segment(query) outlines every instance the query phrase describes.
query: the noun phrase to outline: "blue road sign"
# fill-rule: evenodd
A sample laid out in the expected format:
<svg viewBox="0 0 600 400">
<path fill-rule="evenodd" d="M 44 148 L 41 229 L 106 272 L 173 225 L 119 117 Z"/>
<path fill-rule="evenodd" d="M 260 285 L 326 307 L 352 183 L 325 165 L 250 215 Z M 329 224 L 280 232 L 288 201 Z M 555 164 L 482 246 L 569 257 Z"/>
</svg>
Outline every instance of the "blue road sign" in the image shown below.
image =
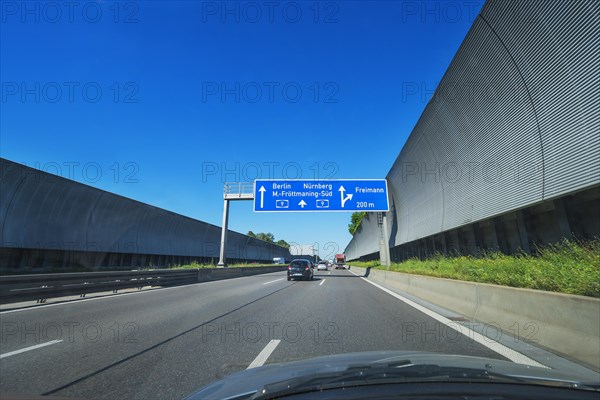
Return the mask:
<svg viewBox="0 0 600 400">
<path fill-rule="evenodd" d="M 374 179 L 356 180 L 348 179 L 326 180 L 258 180 L 254 184 L 254 212 L 300 212 L 304 211 L 319 212 L 347 211 L 351 212 L 362 211 L 389 211 L 387 188 L 387 183 L 385 179 Z"/>
</svg>

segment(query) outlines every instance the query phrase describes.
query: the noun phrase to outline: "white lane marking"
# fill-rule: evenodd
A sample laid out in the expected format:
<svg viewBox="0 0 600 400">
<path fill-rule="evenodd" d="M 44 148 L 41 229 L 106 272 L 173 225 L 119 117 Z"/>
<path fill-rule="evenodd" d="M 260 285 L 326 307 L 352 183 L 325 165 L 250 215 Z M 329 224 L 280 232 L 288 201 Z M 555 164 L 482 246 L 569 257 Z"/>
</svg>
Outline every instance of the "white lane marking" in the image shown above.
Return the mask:
<svg viewBox="0 0 600 400">
<path fill-rule="evenodd" d="M 48 342 L 47 342 L 36 345 L 6 353 L 2 354 L 0 354 L 0 359 L 8 357 L 22 353 L 40 348 L 44 347 L 64 341 L 62 340 L 53 340 Z"/>
<path fill-rule="evenodd" d="M 280 340 L 275 340 L 271 340 L 246 369 L 249 369 L 261 366 L 265 363 L 268 358 L 278 345 L 280 342 Z"/>
<path fill-rule="evenodd" d="M 349 270 L 354 275 L 359 277 L 370 284 L 382 290 L 418 310 L 435 319 L 450 328 L 455 330 L 473 340 L 516 363 L 544 368 L 548 367 L 522 354 L 499 343 L 494 340 L 483 335 L 467 327 L 449 319 L 433 311 L 410 300 Z M 463 332 L 464 328 L 468 333 Z"/>
<path fill-rule="evenodd" d="M 330 275 L 331 275 L 331 271 L 327 274 Z"/>
<path fill-rule="evenodd" d="M 323 285 L 323 284 L 326 280 L 327 279 L 323 279 L 319 284 L 319 286 Z"/>
<path fill-rule="evenodd" d="M 264 285 L 276 282 L 284 279 L 285 278 L 281 278 L 279 279 L 278 279 L 271 281 L 263 283 L 263 285 Z"/>
<path fill-rule="evenodd" d="M 214 281 L 201 282 L 189 284 L 170 287 L 152 289 L 125 293 L 104 295 L 97 297 L 81 299 L 76 299 L 61 301 L 60 303 L 56 303 L 32 306 L 24 308 L 20 308 L 11 310 L 0 311 L 0 315 L 11 313 L 34 310 L 37 310 L 43 308 L 58 306 L 71 305 L 88 301 L 111 299 L 123 296 L 151 293 L 182 288 L 187 287 L 211 283 L 229 282 L 236 279 L 243 279 L 253 276 L 242 276 L 244 277 L 239 277 Z M 265 274 L 263 275 L 275 274 L 282 271 L 277 271 L 277 272 Z"/>
</svg>

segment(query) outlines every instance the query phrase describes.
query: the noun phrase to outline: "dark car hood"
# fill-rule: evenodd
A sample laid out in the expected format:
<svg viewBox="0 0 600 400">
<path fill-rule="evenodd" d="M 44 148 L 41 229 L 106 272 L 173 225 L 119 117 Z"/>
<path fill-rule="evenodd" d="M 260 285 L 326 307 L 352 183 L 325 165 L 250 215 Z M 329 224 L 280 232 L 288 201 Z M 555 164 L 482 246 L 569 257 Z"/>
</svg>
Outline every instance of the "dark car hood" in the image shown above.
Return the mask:
<svg viewBox="0 0 600 400">
<path fill-rule="evenodd" d="M 441 367 L 451 367 L 481 369 L 487 369 L 498 373 L 517 378 L 579 383 L 581 379 L 566 372 L 536 367 L 495 359 L 456 355 L 422 352 L 394 351 L 376 351 L 372 352 L 349 353 L 315 358 L 278 364 L 271 364 L 260 367 L 237 372 L 225 378 L 210 384 L 189 396 L 189 400 L 210 399 L 233 399 L 244 394 L 250 394 L 262 389 L 266 385 L 285 380 L 302 377 L 311 374 L 329 373 L 345 371 L 349 367 L 357 364 L 384 363 L 392 361 L 399 361 L 404 359 L 415 365 L 435 364 Z"/>
</svg>

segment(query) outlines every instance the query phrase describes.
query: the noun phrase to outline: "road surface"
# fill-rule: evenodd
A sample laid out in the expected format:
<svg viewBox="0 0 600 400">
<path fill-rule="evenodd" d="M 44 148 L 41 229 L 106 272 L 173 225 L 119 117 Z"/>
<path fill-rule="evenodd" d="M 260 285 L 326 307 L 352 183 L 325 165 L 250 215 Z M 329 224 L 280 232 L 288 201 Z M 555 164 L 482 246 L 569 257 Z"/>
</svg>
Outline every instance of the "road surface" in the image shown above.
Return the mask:
<svg viewBox="0 0 600 400">
<path fill-rule="evenodd" d="M 269 274 L 49 305 L 0 313 L 2 329 L 0 364 L 0 394 L 52 395 L 62 397 L 94 398 L 179 399 L 205 385 L 229 374 L 249 367 L 341 353 L 378 350 L 416 350 L 506 359 L 503 355 L 463 334 L 349 271 L 343 270 L 315 271 L 315 281 L 286 281 L 285 271 Z"/>
</svg>

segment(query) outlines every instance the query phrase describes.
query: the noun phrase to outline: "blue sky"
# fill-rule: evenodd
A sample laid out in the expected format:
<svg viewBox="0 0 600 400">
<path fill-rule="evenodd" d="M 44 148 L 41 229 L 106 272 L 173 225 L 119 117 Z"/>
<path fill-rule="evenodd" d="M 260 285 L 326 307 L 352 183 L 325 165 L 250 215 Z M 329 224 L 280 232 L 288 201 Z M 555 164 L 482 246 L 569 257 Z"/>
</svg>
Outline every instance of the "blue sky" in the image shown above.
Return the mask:
<svg viewBox="0 0 600 400">
<path fill-rule="evenodd" d="M 1 73 L 0 156 L 213 224 L 221 225 L 223 182 L 264 178 L 384 178 L 469 29 L 484 1 L 329 1 L 216 2 L 206 1 L 76 2 L 1 1 Z M 351 238 L 347 230 L 350 213 L 254 214 L 251 202 L 237 202 L 231 206 L 230 229 L 242 232 L 272 232 L 277 239 L 303 244 L 317 243 L 324 255 L 343 249 Z"/>
</svg>

